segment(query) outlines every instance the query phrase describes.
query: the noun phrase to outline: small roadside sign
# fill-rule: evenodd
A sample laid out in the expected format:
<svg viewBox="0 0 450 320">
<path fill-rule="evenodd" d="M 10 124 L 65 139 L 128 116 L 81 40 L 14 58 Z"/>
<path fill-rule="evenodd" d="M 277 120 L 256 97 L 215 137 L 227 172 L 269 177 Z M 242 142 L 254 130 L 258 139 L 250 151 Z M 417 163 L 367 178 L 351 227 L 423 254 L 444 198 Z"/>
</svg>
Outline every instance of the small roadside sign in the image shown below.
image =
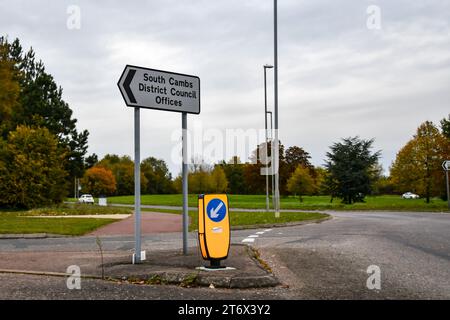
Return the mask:
<svg viewBox="0 0 450 320">
<path fill-rule="evenodd" d="M 200 114 L 200 78 L 195 76 L 128 65 L 127 64 L 118 82 L 119 89 L 127 106 L 132 107 L 137 107 L 161 110 L 196 114 Z"/>
<path fill-rule="evenodd" d="M 442 166 L 445 172 L 446 178 L 447 200 L 448 202 L 448 208 L 450 211 L 450 182 L 449 178 L 450 164 L 450 160 L 447 160 L 442 163 Z"/>
</svg>

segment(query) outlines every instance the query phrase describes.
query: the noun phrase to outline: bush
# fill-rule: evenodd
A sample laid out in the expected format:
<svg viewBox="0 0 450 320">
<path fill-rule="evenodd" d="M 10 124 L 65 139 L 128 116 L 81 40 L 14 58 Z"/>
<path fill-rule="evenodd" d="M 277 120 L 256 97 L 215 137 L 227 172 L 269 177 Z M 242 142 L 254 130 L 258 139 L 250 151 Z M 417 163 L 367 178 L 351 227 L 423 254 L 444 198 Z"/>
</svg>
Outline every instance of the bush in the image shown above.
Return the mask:
<svg viewBox="0 0 450 320">
<path fill-rule="evenodd" d="M 0 140 L 0 205 L 12 207 L 30 208 L 59 203 L 66 197 L 66 183 L 65 178 L 67 174 L 64 168 L 65 151 L 58 146 L 58 142 L 55 136 L 50 133 L 48 129 L 44 128 L 32 128 L 25 126 L 18 126 L 15 131 L 9 133 L 7 141 Z"/>
</svg>

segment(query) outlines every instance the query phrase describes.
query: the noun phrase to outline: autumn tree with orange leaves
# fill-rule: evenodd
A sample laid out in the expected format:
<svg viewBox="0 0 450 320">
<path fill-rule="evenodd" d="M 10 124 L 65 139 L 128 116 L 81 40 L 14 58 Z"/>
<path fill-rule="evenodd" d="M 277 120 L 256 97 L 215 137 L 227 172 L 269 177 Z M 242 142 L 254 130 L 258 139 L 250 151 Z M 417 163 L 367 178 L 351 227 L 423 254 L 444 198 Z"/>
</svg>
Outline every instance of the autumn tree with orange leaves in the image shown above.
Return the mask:
<svg viewBox="0 0 450 320">
<path fill-rule="evenodd" d="M 411 191 L 425 197 L 428 204 L 432 196 L 441 196 L 445 194 L 445 179 L 441 165 L 443 161 L 450 157 L 450 140 L 445 137 L 431 121 L 427 121 L 420 125 L 414 137 L 399 151 L 395 160 L 391 168 L 391 179 L 395 186 L 397 191 L 402 192 Z"/>
<path fill-rule="evenodd" d="M 95 196 L 106 195 L 113 195 L 116 190 L 116 181 L 113 174 L 111 170 L 100 166 L 96 166 L 87 170 L 84 175 L 81 181 L 82 191 L 84 193 L 89 193 Z"/>
</svg>

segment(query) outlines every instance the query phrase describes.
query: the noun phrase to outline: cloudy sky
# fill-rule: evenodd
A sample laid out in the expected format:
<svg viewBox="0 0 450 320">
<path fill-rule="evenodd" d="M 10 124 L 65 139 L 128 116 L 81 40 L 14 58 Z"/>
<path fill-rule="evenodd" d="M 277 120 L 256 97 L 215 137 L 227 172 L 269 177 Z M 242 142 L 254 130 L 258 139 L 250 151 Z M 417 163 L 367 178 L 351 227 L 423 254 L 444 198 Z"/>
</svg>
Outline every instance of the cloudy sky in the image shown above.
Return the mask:
<svg viewBox="0 0 450 320">
<path fill-rule="evenodd" d="M 101 157 L 107 153 L 133 155 L 133 109 L 125 106 L 116 84 L 126 64 L 196 75 L 201 78 L 201 115 L 189 115 L 189 126 L 200 125 L 205 129 L 264 128 L 263 64 L 273 63 L 273 0 L 185 0 L 109 1 L 0 0 L 0 31 L 11 39 L 18 37 L 25 48 L 33 47 L 64 92 L 64 98 L 73 110 L 80 129 L 88 129 L 90 133 L 89 152 L 95 152 Z M 358 135 L 364 138 L 375 138 L 375 149 L 382 149 L 382 164 L 387 170 L 398 151 L 412 136 L 421 122 L 428 120 L 436 122 L 450 114 L 450 0 L 279 0 L 279 91 L 280 139 L 285 146 L 299 145 L 309 152 L 315 165 L 322 165 L 329 146 L 343 137 Z M 178 174 L 180 163 L 171 155 L 176 142 L 170 139 L 181 126 L 181 114 L 150 110 L 142 110 L 141 115 L 141 158 L 152 155 L 166 160 L 173 174 Z M 367 28 L 367 21 L 372 16 L 366 12 L 370 5 L 377 5 L 381 11 L 380 29 Z M 78 6 L 81 20 L 79 29 L 68 29 L 67 22 L 72 16 L 67 9 L 72 5 Z M 273 107 L 272 74 L 269 70 L 269 107 Z"/>
</svg>

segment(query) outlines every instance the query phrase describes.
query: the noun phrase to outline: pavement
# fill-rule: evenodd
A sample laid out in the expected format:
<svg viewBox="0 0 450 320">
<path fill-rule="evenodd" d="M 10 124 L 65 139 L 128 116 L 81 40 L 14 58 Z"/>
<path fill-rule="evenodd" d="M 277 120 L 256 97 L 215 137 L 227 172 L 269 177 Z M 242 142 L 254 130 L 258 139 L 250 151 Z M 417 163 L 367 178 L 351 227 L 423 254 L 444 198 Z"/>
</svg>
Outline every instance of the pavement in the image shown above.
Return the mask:
<svg viewBox="0 0 450 320">
<path fill-rule="evenodd" d="M 144 234 L 173 232 L 182 232 L 182 215 L 176 214 L 152 212 L 141 212 L 141 232 Z M 123 235 L 134 235 L 134 216 L 130 216 L 120 221 L 109 224 L 94 231 L 88 234 L 90 236 Z"/>
<path fill-rule="evenodd" d="M 53 218 L 57 219 L 62 218 L 84 218 L 107 219 L 115 219 L 120 220 L 99 228 L 92 232 L 87 234 L 87 236 L 105 236 L 128 235 L 134 235 L 134 215 L 128 214 L 106 214 L 104 215 L 76 215 L 54 216 L 30 216 L 27 218 Z M 182 215 L 167 213 L 153 212 L 145 211 L 141 213 L 141 232 L 145 234 L 153 234 L 177 232 L 182 232 Z M 36 233 L 34 234 L 0 234 L 0 239 L 16 239 L 20 238 L 29 239 L 35 239 L 51 237 L 63 237 L 65 236 L 43 233 Z"/>
<path fill-rule="evenodd" d="M 210 286 L 224 288 L 250 288 L 276 286 L 280 283 L 270 272 L 263 267 L 256 257 L 257 253 L 250 247 L 243 245 L 232 245 L 230 249 L 228 258 L 222 261 L 222 265 L 232 268 L 213 270 L 200 270 L 199 267 L 208 266 L 209 262 L 203 260 L 198 251 L 191 247 L 186 256 L 179 250 L 154 250 L 145 252 L 148 258 L 140 264 L 133 265 L 131 261 L 131 252 L 127 251 L 64 251 L 14 252 L 0 252 L 0 274 L 20 274 L 67 277 L 68 267 L 74 265 L 80 268 L 82 278 L 101 279 L 111 281 L 142 284 L 168 284 L 184 286 Z"/>
<path fill-rule="evenodd" d="M 105 281 L 98 278 L 82 278 L 82 290 L 68 290 L 64 277 L 48 275 L 0 273 L 0 299 L 7 299 L 172 299 L 281 299 L 285 300 L 308 299 L 450 299 L 450 215 L 437 213 L 397 212 L 331 212 L 333 219 L 321 223 L 277 228 L 265 228 L 232 231 L 232 253 L 225 265 L 239 265 L 230 259 L 247 259 L 255 264 L 255 255 L 243 254 L 243 244 L 248 244 L 258 252 L 257 264 L 259 272 L 268 266 L 280 285 L 246 289 L 200 285 L 185 289 L 196 278 L 192 275 L 181 280 L 178 285 L 156 285 L 162 278 L 154 277 L 136 282 L 132 279 L 126 280 Z M 82 237 L 37 239 L 0 239 L 0 269 L 12 268 L 31 269 L 44 262 L 49 266 L 55 264 L 55 271 L 64 273 L 69 263 L 79 264 L 83 273 L 94 272 L 101 265 L 95 236 Z M 171 265 L 183 258 L 179 256 L 182 245 L 182 232 L 143 234 L 142 247 L 147 250 L 147 256 L 151 264 L 152 257 Z M 128 264 L 134 245 L 134 238 L 128 235 L 114 236 L 105 235 L 101 237 L 105 257 L 108 261 L 106 272 L 108 276 L 125 274 L 122 268 L 133 267 Z M 198 256 L 196 233 L 189 233 L 190 258 L 175 268 L 189 269 L 189 273 L 198 272 L 193 266 L 205 263 Z M 381 272 L 380 289 L 370 289 L 367 285 L 370 266 L 378 266 Z M 142 267 L 153 272 L 157 269 L 165 271 L 170 266 L 160 264 Z"/>
</svg>

